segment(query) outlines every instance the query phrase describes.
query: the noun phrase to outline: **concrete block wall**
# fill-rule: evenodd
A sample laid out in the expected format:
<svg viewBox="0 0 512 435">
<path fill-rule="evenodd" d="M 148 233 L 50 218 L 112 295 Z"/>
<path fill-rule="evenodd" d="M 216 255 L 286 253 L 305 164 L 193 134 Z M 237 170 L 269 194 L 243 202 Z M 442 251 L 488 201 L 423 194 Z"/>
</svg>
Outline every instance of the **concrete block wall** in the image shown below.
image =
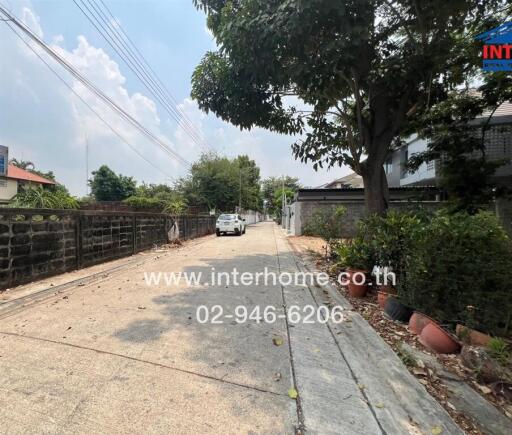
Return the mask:
<svg viewBox="0 0 512 435">
<path fill-rule="evenodd" d="M 324 208 L 330 210 L 334 213 L 335 208 L 339 206 L 343 206 L 347 209 L 345 214 L 342 219 L 342 227 L 343 237 L 350 238 L 355 236 L 357 229 L 357 224 L 359 220 L 366 216 L 366 209 L 363 201 L 301 201 L 293 204 L 290 210 L 291 214 L 290 219 L 289 233 L 296 235 L 303 235 L 304 227 L 312 216 L 315 210 Z M 433 202 L 423 201 L 421 202 L 390 202 L 390 208 L 400 210 L 412 210 L 420 208 L 435 210 L 441 207 L 442 203 L 438 202 Z"/>
<path fill-rule="evenodd" d="M 176 220 L 180 220 L 185 231 L 183 238 L 198 237 L 215 232 L 215 217 L 205 216 L 185 216 L 173 217 L 167 214 L 149 213 L 32 209 L 20 209 L 2 208 L 0 212 L 0 290 L 17 285 L 80 268 L 131 255 L 137 252 L 168 242 L 168 233 Z"/>
</svg>

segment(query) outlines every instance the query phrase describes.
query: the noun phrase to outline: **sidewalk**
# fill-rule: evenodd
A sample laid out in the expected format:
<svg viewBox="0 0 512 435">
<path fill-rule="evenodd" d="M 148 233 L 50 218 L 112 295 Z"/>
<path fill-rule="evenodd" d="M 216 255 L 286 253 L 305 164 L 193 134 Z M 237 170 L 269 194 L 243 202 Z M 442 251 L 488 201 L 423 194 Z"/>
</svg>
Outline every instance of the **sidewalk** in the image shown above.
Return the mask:
<svg viewBox="0 0 512 435">
<path fill-rule="evenodd" d="M 462 432 L 448 414 L 407 369 L 393 351 L 358 313 L 352 312 L 349 302 L 330 286 L 323 288 L 314 286 L 306 288 L 284 288 L 286 305 L 303 304 L 301 305 L 327 303 L 341 305 L 345 309 L 348 320 L 340 324 L 333 323 L 308 325 L 300 324 L 290 330 L 291 346 L 303 420 L 307 433 L 332 434 L 348 433 L 369 434 L 428 434 L 435 433 L 458 434 Z M 312 270 L 312 265 L 307 265 L 293 251 L 281 229 L 275 229 L 281 269 L 291 271 Z"/>
</svg>

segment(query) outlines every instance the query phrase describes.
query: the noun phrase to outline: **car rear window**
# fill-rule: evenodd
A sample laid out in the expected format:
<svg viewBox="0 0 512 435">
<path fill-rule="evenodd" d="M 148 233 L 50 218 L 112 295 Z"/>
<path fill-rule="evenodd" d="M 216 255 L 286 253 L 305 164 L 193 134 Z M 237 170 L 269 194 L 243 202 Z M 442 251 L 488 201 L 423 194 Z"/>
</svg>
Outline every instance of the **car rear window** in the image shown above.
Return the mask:
<svg viewBox="0 0 512 435">
<path fill-rule="evenodd" d="M 221 215 L 220 215 L 218 219 L 221 220 L 232 220 L 236 217 L 233 215 L 223 214 Z"/>
</svg>

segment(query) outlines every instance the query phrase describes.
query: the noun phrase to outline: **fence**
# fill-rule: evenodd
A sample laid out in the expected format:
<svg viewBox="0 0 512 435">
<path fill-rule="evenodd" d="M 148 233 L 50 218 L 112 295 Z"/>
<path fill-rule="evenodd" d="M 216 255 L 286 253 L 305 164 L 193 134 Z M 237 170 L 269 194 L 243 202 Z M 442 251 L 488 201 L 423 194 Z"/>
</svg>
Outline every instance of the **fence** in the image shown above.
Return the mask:
<svg viewBox="0 0 512 435">
<path fill-rule="evenodd" d="M 183 216 L 173 217 L 167 214 L 149 213 L 34 209 L 5 209 L 0 210 L 0 289 L 32 281 L 37 279 L 128 256 L 168 241 L 168 232 L 177 221 L 181 238 L 188 239 L 213 233 L 215 229 L 215 218 L 208 216 Z"/>
</svg>

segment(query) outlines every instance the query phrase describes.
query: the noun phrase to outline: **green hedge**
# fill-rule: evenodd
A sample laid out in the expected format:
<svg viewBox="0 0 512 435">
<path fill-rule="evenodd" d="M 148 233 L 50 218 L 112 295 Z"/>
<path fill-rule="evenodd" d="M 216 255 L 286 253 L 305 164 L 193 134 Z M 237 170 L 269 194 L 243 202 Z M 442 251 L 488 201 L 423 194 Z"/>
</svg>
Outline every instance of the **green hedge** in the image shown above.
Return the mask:
<svg viewBox="0 0 512 435">
<path fill-rule="evenodd" d="M 469 215 L 465 213 L 449 214 L 445 212 L 439 212 L 418 232 L 410 245 L 405 248 L 406 273 L 399 282 L 399 296 L 416 309 L 420 310 L 442 322 L 452 324 L 459 322 L 476 329 L 493 334 L 502 335 L 507 334 L 511 327 L 512 302 L 510 288 L 512 280 L 512 243 L 494 215 L 487 212 L 481 212 L 475 215 Z"/>
</svg>

